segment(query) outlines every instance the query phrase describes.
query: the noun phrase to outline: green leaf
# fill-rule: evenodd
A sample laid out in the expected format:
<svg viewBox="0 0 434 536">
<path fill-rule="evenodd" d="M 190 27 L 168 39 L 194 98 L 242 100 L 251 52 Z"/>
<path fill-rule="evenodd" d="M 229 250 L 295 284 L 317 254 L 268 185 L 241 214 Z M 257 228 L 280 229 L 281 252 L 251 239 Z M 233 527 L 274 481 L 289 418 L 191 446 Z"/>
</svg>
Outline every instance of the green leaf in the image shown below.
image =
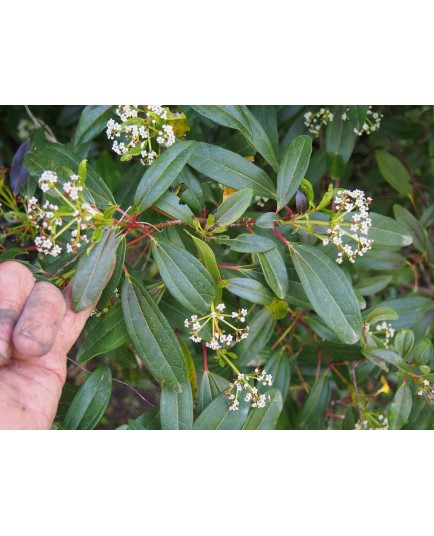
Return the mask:
<svg viewBox="0 0 434 536">
<path fill-rule="evenodd" d="M 110 105 L 91 105 L 84 108 L 77 126 L 73 140 L 74 150 L 78 150 L 80 145 L 82 145 L 91 141 L 99 135 L 106 127 L 108 121 L 113 110 L 114 106 Z"/>
<path fill-rule="evenodd" d="M 398 314 L 399 318 L 391 322 L 393 326 L 396 330 L 407 328 L 412 328 L 426 319 L 428 311 L 432 310 L 434 307 L 434 301 L 424 296 L 411 295 L 384 301 L 383 306 L 389 307 L 395 310 Z"/>
<path fill-rule="evenodd" d="M 275 320 L 280 320 L 284 318 L 288 315 L 288 306 L 286 301 L 273 297 L 271 304 L 266 304 L 266 308 Z"/>
<path fill-rule="evenodd" d="M 411 351 L 414 345 L 415 337 L 413 331 L 406 329 L 398 332 L 395 338 L 393 343 L 396 351 L 401 357 L 406 358 Z"/>
<path fill-rule="evenodd" d="M 272 146 L 275 155 L 278 155 L 279 149 L 279 137 L 277 121 L 277 113 L 276 106 L 272 105 L 255 105 L 250 107 L 251 111 L 256 118 L 262 126 L 267 134 Z"/>
<path fill-rule="evenodd" d="M 78 170 L 82 158 L 72 152 L 63 145 L 56 143 L 44 143 L 35 147 L 25 155 L 25 165 L 31 175 L 38 179 L 45 170 L 55 170 L 59 175 L 61 181 L 69 180 L 69 175 L 65 168 L 74 173 Z M 99 208 L 103 209 L 116 203 L 115 202 L 112 193 L 100 176 L 91 167 L 87 165 L 86 191 L 88 191 Z"/>
<path fill-rule="evenodd" d="M 406 259 L 401 255 L 395 252 L 386 250 L 378 251 L 370 250 L 362 257 L 358 258 L 357 263 L 360 267 L 373 270 L 394 270 L 402 267 L 406 265 Z"/>
<path fill-rule="evenodd" d="M 394 219 L 375 213 L 371 213 L 370 217 L 372 225 L 369 229 L 368 234 L 368 238 L 373 240 L 374 247 L 384 246 L 392 248 L 393 247 L 402 247 L 410 245 L 412 242 L 412 238 L 411 234 L 406 227 L 403 226 Z"/>
<path fill-rule="evenodd" d="M 274 150 L 270 140 L 265 130 L 252 113 L 246 106 L 240 105 L 215 105 L 213 106 L 192 106 L 198 113 L 220 125 L 235 129 L 242 133 L 247 140 L 264 158 L 276 171 L 278 166 Z"/>
<path fill-rule="evenodd" d="M 366 318 L 366 322 L 371 324 L 386 321 L 393 320 L 397 320 L 398 316 L 397 312 L 393 309 L 389 307 L 385 306 L 378 306 L 366 312 L 367 313 Z"/>
<path fill-rule="evenodd" d="M 137 206 L 139 211 L 143 212 L 162 196 L 177 178 L 180 173 L 187 162 L 195 146 L 195 142 L 190 141 L 176 143 L 164 151 L 146 171 L 143 176 L 139 184 L 135 195 L 134 202 Z"/>
<path fill-rule="evenodd" d="M 204 207 L 205 203 L 201 181 L 197 178 L 195 174 L 187 164 L 182 170 L 175 184 L 183 183 L 188 188 L 181 194 L 181 199 L 187 203 L 193 210 L 200 212 Z"/>
<path fill-rule="evenodd" d="M 214 374 L 207 370 L 202 373 L 198 389 L 197 408 L 199 414 L 215 399 L 229 387 L 229 382 L 225 379 L 218 375 Z"/>
<path fill-rule="evenodd" d="M 105 365 L 100 365 L 86 380 L 82 385 L 74 398 L 72 403 L 68 410 L 63 423 L 63 428 L 69 430 L 87 430 L 95 428 L 105 412 L 111 397 L 112 383 L 112 377 L 110 369 Z"/>
<path fill-rule="evenodd" d="M 417 249 L 423 253 L 427 250 L 427 232 L 417 218 L 406 209 L 399 205 L 395 204 L 393 207 L 394 214 L 399 223 L 410 231 L 411 235 L 413 239 L 414 245 Z"/>
<path fill-rule="evenodd" d="M 284 261 L 280 252 L 276 247 L 266 252 L 257 255 L 267 283 L 273 291 L 280 299 L 284 299 L 288 291 L 288 275 Z"/>
<path fill-rule="evenodd" d="M 273 386 L 278 389 L 279 389 L 285 399 L 288 393 L 291 375 L 291 370 L 289 357 L 287 352 L 279 349 L 273 353 L 266 363 L 264 367 L 267 373 L 272 375 L 273 381 Z"/>
<path fill-rule="evenodd" d="M 276 197 L 274 184 L 264 171 L 239 155 L 223 148 L 205 143 L 196 143 L 194 150 L 190 157 L 188 164 L 201 173 L 217 181 L 226 186 L 239 190 L 246 188 L 252 188 L 254 195 L 270 198 Z"/>
<path fill-rule="evenodd" d="M 165 239 L 152 240 L 152 253 L 163 280 L 172 296 L 177 300 L 188 310 L 201 316 L 208 313 L 212 302 L 216 296 L 217 288 L 215 283 L 211 275 L 195 257 L 183 248 Z"/>
<path fill-rule="evenodd" d="M 389 429 L 398 430 L 405 425 L 409 418 L 412 406 L 412 396 L 411 391 L 407 384 L 403 383 L 396 393 L 388 414 Z"/>
<path fill-rule="evenodd" d="M 126 277 L 122 291 L 122 305 L 126 327 L 132 342 L 138 354 L 149 370 L 159 381 L 163 381 L 167 386 L 180 391 L 181 385 L 187 383 L 187 376 L 183 353 L 169 323 L 159 309 L 147 291 L 139 288 Z"/>
<path fill-rule="evenodd" d="M 243 399 L 241 399 L 238 410 L 234 411 L 230 410 L 229 400 L 223 393 L 211 402 L 200 414 L 193 425 L 193 429 L 200 430 L 241 430 L 247 417 L 249 406 Z"/>
<path fill-rule="evenodd" d="M 351 123 L 353 127 L 360 131 L 362 127 L 365 122 L 367 113 L 369 106 L 365 105 L 353 105 L 348 107 L 348 110 L 346 111 L 348 118 Z"/>
<path fill-rule="evenodd" d="M 252 360 L 264 349 L 274 332 L 274 328 L 276 323 L 271 314 L 264 308 L 256 313 L 251 320 L 248 318 L 249 332 L 249 336 L 236 345 L 236 351 L 239 358 L 239 365 L 242 366 L 247 364 Z"/>
<path fill-rule="evenodd" d="M 247 300 L 254 303 L 266 305 L 271 304 L 274 298 L 273 293 L 268 288 L 258 281 L 246 278 L 233 278 L 227 280 L 228 282 L 225 288 L 230 292 Z"/>
<path fill-rule="evenodd" d="M 383 150 L 376 150 L 375 155 L 376 161 L 382 176 L 397 192 L 403 196 L 411 196 L 413 191 L 410 181 L 410 176 L 407 170 L 401 162 L 395 157 Z"/>
<path fill-rule="evenodd" d="M 360 293 L 363 296 L 371 296 L 383 290 L 388 286 L 392 279 L 392 276 L 388 275 L 381 275 L 364 279 L 358 283 L 355 287 Z"/>
<path fill-rule="evenodd" d="M 299 136 L 293 140 L 284 154 L 279 169 L 277 180 L 277 206 L 278 210 L 285 206 L 296 193 L 308 167 L 312 150 L 312 139 L 308 136 Z"/>
<path fill-rule="evenodd" d="M 403 368 L 404 362 L 402 358 L 395 352 L 391 350 L 387 349 L 379 348 L 367 348 L 362 350 L 362 354 L 368 359 L 372 361 L 388 373 L 388 367 L 383 364 L 388 363 L 393 365 L 399 368 Z"/>
<path fill-rule="evenodd" d="M 214 279 L 216 281 L 220 280 L 221 277 L 216 258 L 214 252 L 208 244 L 202 240 L 194 236 L 186 231 L 187 233 L 192 239 L 198 251 L 200 260 Z"/>
<path fill-rule="evenodd" d="M 356 139 L 356 135 L 353 131 L 353 127 L 350 121 L 344 121 L 341 119 L 346 107 L 340 106 L 335 109 L 333 121 L 328 124 L 326 128 L 325 138 L 325 142 L 327 157 L 328 172 L 333 180 L 341 178 L 345 167 L 351 157 Z"/>
<path fill-rule="evenodd" d="M 216 221 L 216 225 L 221 226 L 229 225 L 239 219 L 245 212 L 250 205 L 253 193 L 250 188 L 246 188 L 235 193 L 226 198 L 218 208 L 215 214 Z"/>
<path fill-rule="evenodd" d="M 114 160 L 112 154 L 108 152 L 103 152 L 100 156 L 97 161 L 95 167 L 96 172 L 100 175 L 112 192 L 115 192 L 121 183 L 121 180 L 125 181 L 125 176 L 121 177 L 121 174 L 118 169 L 118 162 Z"/>
<path fill-rule="evenodd" d="M 362 320 L 356 295 L 342 270 L 331 260 L 317 248 L 307 245 L 292 245 L 290 252 L 295 268 L 309 300 L 317 314 L 322 318 L 333 333 L 344 343 L 353 344 L 360 339 L 362 328 Z"/>
<path fill-rule="evenodd" d="M 115 261 L 117 247 L 119 242 L 110 228 L 105 228 L 101 239 L 97 244 L 92 247 L 91 251 L 83 254 L 78 263 L 76 272 L 73 279 L 72 288 L 72 306 L 75 312 L 79 312 L 96 303 L 102 292 L 108 283 L 112 275 Z"/>
<path fill-rule="evenodd" d="M 302 429 L 324 429 L 325 427 L 327 406 L 328 406 L 330 395 L 330 383 L 329 378 L 325 375 L 321 375 L 314 383 L 298 415 L 298 427 Z"/>
<path fill-rule="evenodd" d="M 266 403 L 265 407 L 261 408 L 251 408 L 243 428 L 245 430 L 274 430 L 283 407 L 283 398 L 280 390 L 274 388 L 267 391 L 266 395 L 271 397 L 270 401 Z"/>
<path fill-rule="evenodd" d="M 257 234 L 245 234 L 241 234 L 234 238 L 229 238 L 219 237 L 214 239 L 216 243 L 229 246 L 233 251 L 245 253 L 262 253 L 270 250 L 276 247 L 275 241 Z"/>
<path fill-rule="evenodd" d="M 116 261 L 113 273 L 107 285 L 104 289 L 99 300 L 97 305 L 97 309 L 103 308 L 112 297 L 114 293 L 118 287 L 123 271 L 126 253 L 126 241 L 124 235 L 120 239 L 118 247 L 116 251 Z"/>
<path fill-rule="evenodd" d="M 274 212 L 263 213 L 256 221 L 255 224 L 257 227 L 264 228 L 273 228 L 276 226 L 275 223 L 280 224 L 282 220 L 280 216 Z"/>
<path fill-rule="evenodd" d="M 76 359 L 77 363 L 84 363 L 88 361 L 92 358 L 98 355 L 103 354 L 117 348 L 128 341 L 128 335 L 123 318 L 122 308 L 120 303 L 118 303 L 99 319 L 87 334 L 78 352 Z"/>
<path fill-rule="evenodd" d="M 180 203 L 180 198 L 172 192 L 166 192 L 155 202 L 155 206 L 168 215 L 180 220 L 185 223 L 192 225 L 192 222 L 194 215 L 190 208 L 186 205 Z"/>
<path fill-rule="evenodd" d="M 191 430 L 193 423 L 193 400 L 191 386 L 189 382 L 180 386 L 183 392 L 179 393 L 164 384 L 161 391 L 160 408 L 160 414 L 161 426 L 163 430 Z"/>
</svg>

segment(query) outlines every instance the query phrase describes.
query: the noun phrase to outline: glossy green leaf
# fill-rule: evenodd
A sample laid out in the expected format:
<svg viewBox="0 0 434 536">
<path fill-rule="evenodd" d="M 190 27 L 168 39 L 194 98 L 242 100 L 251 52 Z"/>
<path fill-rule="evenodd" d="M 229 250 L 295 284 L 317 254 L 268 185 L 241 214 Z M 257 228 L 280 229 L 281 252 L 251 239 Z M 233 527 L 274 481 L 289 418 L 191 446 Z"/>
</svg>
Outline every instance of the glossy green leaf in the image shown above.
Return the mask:
<svg viewBox="0 0 434 536">
<path fill-rule="evenodd" d="M 69 173 L 76 173 L 82 158 L 72 152 L 64 146 L 58 143 L 46 143 L 36 146 L 25 155 L 25 165 L 31 175 L 38 179 L 45 170 L 55 170 L 59 175 L 60 180 L 69 180 Z M 102 179 L 91 166 L 87 166 L 86 189 L 90 194 L 98 207 L 103 209 L 116 203 L 110 190 Z"/>
<path fill-rule="evenodd" d="M 242 217 L 251 203 L 253 192 L 250 188 L 247 188 L 234 193 L 225 199 L 217 209 L 215 216 L 216 220 L 216 225 L 221 226 L 225 226 L 230 224 Z"/>
<path fill-rule="evenodd" d="M 362 350 L 362 354 L 368 359 L 372 361 L 388 373 L 388 367 L 383 365 L 386 363 L 391 364 L 401 369 L 404 363 L 402 358 L 395 352 L 391 350 L 382 348 L 367 348 Z"/>
<path fill-rule="evenodd" d="M 139 211 L 143 212 L 162 196 L 177 178 L 188 160 L 192 151 L 195 146 L 195 142 L 190 141 L 176 143 L 164 151 L 156 160 L 145 172 L 138 186 L 135 196 L 134 201 L 137 206 Z"/>
<path fill-rule="evenodd" d="M 188 430 L 192 429 L 193 421 L 193 400 L 191 386 L 189 382 L 185 384 L 181 385 L 182 390 L 181 394 L 165 385 L 164 384 L 161 391 L 160 406 L 160 414 L 161 426 L 163 430 Z"/>
<path fill-rule="evenodd" d="M 403 196 L 411 196 L 413 190 L 410 181 L 410 176 L 407 170 L 401 162 L 395 157 L 383 150 L 375 150 L 375 156 L 380 172 L 383 177 L 397 192 Z"/>
<path fill-rule="evenodd" d="M 177 300 L 188 310 L 199 315 L 203 315 L 209 312 L 211 304 L 216 295 L 217 289 L 215 282 L 210 274 L 197 258 L 183 248 L 165 239 L 152 240 L 152 253 L 162 278 L 172 296 Z"/>
<path fill-rule="evenodd" d="M 299 136 L 293 140 L 284 154 L 279 169 L 277 180 L 277 205 L 278 211 L 287 204 L 297 191 L 308 167 L 312 149 L 312 139 L 308 136 Z"/>
<path fill-rule="evenodd" d="M 363 296 L 371 296 L 383 290 L 388 286 L 392 279 L 392 276 L 388 275 L 381 275 L 363 279 L 355 287 L 360 293 Z"/>
<path fill-rule="evenodd" d="M 229 382 L 225 379 L 218 375 L 209 371 L 204 371 L 201 377 L 198 388 L 197 405 L 198 414 L 200 413 L 215 399 L 229 387 Z"/>
<path fill-rule="evenodd" d="M 287 352 L 280 349 L 273 353 L 264 366 L 265 371 L 273 377 L 273 387 L 279 389 L 285 399 L 288 392 L 291 375 L 291 370 L 289 356 Z"/>
<path fill-rule="evenodd" d="M 265 407 L 261 408 L 251 408 L 245 423 L 244 422 L 243 430 L 274 430 L 283 407 L 283 399 L 281 391 L 274 388 L 267 391 L 266 395 L 271 397 L 271 400 L 267 402 Z"/>
<path fill-rule="evenodd" d="M 205 203 L 201 181 L 197 177 L 191 168 L 187 164 L 182 170 L 175 184 L 183 183 L 187 188 L 181 195 L 181 199 L 194 210 L 199 212 L 204 209 Z"/>
<path fill-rule="evenodd" d="M 381 250 L 383 251 L 376 251 L 372 250 L 367 252 L 364 256 L 357 259 L 357 265 L 362 268 L 377 270 L 394 270 L 406 265 L 406 259 L 401 255 L 393 251 Z"/>
<path fill-rule="evenodd" d="M 226 290 L 251 302 L 259 304 L 267 305 L 272 303 L 274 296 L 272 292 L 263 284 L 253 279 L 243 278 L 232 278 L 227 280 Z"/>
<path fill-rule="evenodd" d="M 106 129 L 107 123 L 113 110 L 114 106 L 110 105 L 91 105 L 84 108 L 76 129 L 73 141 L 74 149 L 78 149 L 80 145 L 82 145 L 91 141 L 101 133 L 102 131 Z"/>
<path fill-rule="evenodd" d="M 359 340 L 362 329 L 362 321 L 357 298 L 350 284 L 341 269 L 318 248 L 307 245 L 292 245 L 290 252 L 295 268 L 309 300 L 317 314 L 322 318 L 330 329 L 339 339 L 348 344 L 353 344 Z"/>
<path fill-rule="evenodd" d="M 407 330 L 402 330 L 397 333 L 394 339 L 393 344 L 396 351 L 401 357 L 406 358 L 411 351 L 414 345 L 415 337 L 413 331 L 406 329 Z"/>
<path fill-rule="evenodd" d="M 278 249 L 274 248 L 266 252 L 258 254 L 258 258 L 266 280 L 271 289 L 280 299 L 284 299 L 288 291 L 288 275 L 283 257 Z"/>
<path fill-rule="evenodd" d="M 262 253 L 270 250 L 276 247 L 275 241 L 257 234 L 246 234 L 241 234 L 234 238 L 227 238 L 219 237 L 214 240 L 218 243 L 229 246 L 233 251 L 245 253 Z"/>
<path fill-rule="evenodd" d="M 394 299 L 384 301 L 382 305 L 394 309 L 398 314 L 398 319 L 390 322 L 396 330 L 407 328 L 413 328 L 426 319 L 428 312 L 434 309 L 434 301 L 427 297 L 415 295 L 410 295 Z"/>
<path fill-rule="evenodd" d="M 97 244 L 93 246 L 90 252 L 85 252 L 80 258 L 73 281 L 72 288 L 72 306 L 75 312 L 84 310 L 91 305 L 96 303 L 102 292 L 111 278 L 115 263 L 116 251 L 119 241 L 110 228 L 105 228 L 102 238 Z"/>
<path fill-rule="evenodd" d="M 258 121 L 262 126 L 267 134 L 272 146 L 275 155 L 278 155 L 279 149 L 279 137 L 277 121 L 277 113 L 276 106 L 272 105 L 254 105 L 249 107 L 251 111 Z"/>
<path fill-rule="evenodd" d="M 242 133 L 247 140 L 264 158 L 276 171 L 278 166 L 274 150 L 271 142 L 266 132 L 260 123 L 247 107 L 242 105 L 209 105 L 207 106 L 192 106 L 197 112 L 211 120 L 226 127 L 235 129 Z"/>
<path fill-rule="evenodd" d="M 330 383 L 329 378 L 325 375 L 321 375 L 314 383 L 298 415 L 298 427 L 302 429 L 325 429 L 326 413 L 330 397 Z"/>
<path fill-rule="evenodd" d="M 114 268 L 113 273 L 107 285 L 104 289 L 99 300 L 97 305 L 97 309 L 102 309 L 112 297 L 118 287 L 123 271 L 126 253 L 126 241 L 123 235 L 119 240 L 119 244 L 116 251 L 116 260 Z"/>
<path fill-rule="evenodd" d="M 409 230 L 413 239 L 414 245 L 419 251 L 423 252 L 427 250 L 427 232 L 422 225 L 418 219 L 406 209 L 399 205 L 395 204 L 393 207 L 395 217 L 401 225 Z"/>
<path fill-rule="evenodd" d="M 230 402 L 224 394 L 221 394 L 208 405 L 200 414 L 194 423 L 193 428 L 197 430 L 241 430 L 246 420 L 249 409 L 249 406 L 242 398 L 237 411 L 230 410 Z"/>
<path fill-rule="evenodd" d="M 385 321 L 396 320 L 398 316 L 397 312 L 393 309 L 389 307 L 385 306 L 378 306 L 366 311 L 366 322 L 371 324 Z"/>
<path fill-rule="evenodd" d="M 403 383 L 399 388 L 395 395 L 394 399 L 390 408 L 388 416 L 389 428 L 395 430 L 399 430 L 405 425 L 409 418 L 412 407 L 412 396 L 411 391 L 407 384 Z"/>
<path fill-rule="evenodd" d="M 204 241 L 194 236 L 187 232 L 187 233 L 192 239 L 198 251 L 200 260 L 214 279 L 216 281 L 221 279 L 220 273 L 214 252 L 208 244 Z"/>
<path fill-rule="evenodd" d="M 94 429 L 97 425 L 105 412 L 111 397 L 112 383 L 112 377 L 110 369 L 105 365 L 100 365 L 84 382 L 75 396 L 62 424 L 63 428 L 69 430 L 85 430 Z"/>
<path fill-rule="evenodd" d="M 273 228 L 277 225 L 274 224 L 280 224 L 282 220 L 280 216 L 274 212 L 263 213 L 256 221 L 255 224 L 257 227 L 264 228 Z"/>
<path fill-rule="evenodd" d="M 370 213 L 370 216 L 372 225 L 369 230 L 367 237 L 373 240 L 374 247 L 384 246 L 389 247 L 402 247 L 410 245 L 412 242 L 412 237 L 408 229 L 393 219 L 376 213 Z"/>
<path fill-rule="evenodd" d="M 76 359 L 77 363 L 83 363 L 88 361 L 95 356 L 103 354 L 119 347 L 128 341 L 128 335 L 124 321 L 122 309 L 120 303 L 118 303 L 100 318 L 98 320 L 92 329 L 87 334 L 82 344 L 79 349 Z"/>
<path fill-rule="evenodd" d="M 251 318 L 248 316 L 246 320 L 249 326 L 249 336 L 236 345 L 236 352 L 239 357 L 237 364 L 241 366 L 247 364 L 252 360 L 264 349 L 274 332 L 274 329 L 276 322 L 266 308 L 262 308 Z"/>
<path fill-rule="evenodd" d="M 126 327 L 131 340 L 138 354 L 149 370 L 159 381 L 163 381 L 168 387 L 181 391 L 181 385 L 187 382 L 186 368 L 182 351 L 170 325 L 147 291 L 139 288 L 126 277 L 122 291 L 122 305 Z"/>
<path fill-rule="evenodd" d="M 239 155 L 223 148 L 205 143 L 196 143 L 194 150 L 189 159 L 188 164 L 201 173 L 217 181 L 226 186 L 239 190 L 250 187 L 255 195 L 271 198 L 275 198 L 275 187 L 272 181 L 264 171 Z"/>
<path fill-rule="evenodd" d="M 180 198 L 172 192 L 165 192 L 158 200 L 153 203 L 159 209 L 170 216 L 183 222 L 192 225 L 192 220 L 194 216 L 193 212 L 187 205 L 180 203 Z"/>
<path fill-rule="evenodd" d="M 325 135 L 325 144 L 327 155 L 327 163 L 328 171 L 332 179 L 336 180 L 342 177 L 345 167 L 351 156 L 355 145 L 356 135 L 353 131 L 354 128 L 350 121 L 346 121 L 342 120 L 342 115 L 345 111 L 345 106 L 339 106 L 335 109 L 333 121 L 327 125 Z"/>
<path fill-rule="evenodd" d="M 367 113 L 369 106 L 367 105 L 350 105 L 346 111 L 347 116 L 353 127 L 360 131 L 362 128 L 366 118 Z"/>
</svg>

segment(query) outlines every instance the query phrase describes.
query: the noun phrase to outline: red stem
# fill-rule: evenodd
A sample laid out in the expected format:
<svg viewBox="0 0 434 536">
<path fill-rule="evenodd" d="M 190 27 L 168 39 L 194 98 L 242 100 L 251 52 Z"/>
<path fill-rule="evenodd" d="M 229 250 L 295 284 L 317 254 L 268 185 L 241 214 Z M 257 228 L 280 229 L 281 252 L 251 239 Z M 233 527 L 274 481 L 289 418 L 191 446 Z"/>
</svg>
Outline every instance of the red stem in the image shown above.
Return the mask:
<svg viewBox="0 0 434 536">
<path fill-rule="evenodd" d="M 279 232 L 274 229 L 269 229 L 284 243 L 288 246 L 289 245 L 289 241 L 284 238 Z"/>
<path fill-rule="evenodd" d="M 208 368 L 207 353 L 206 346 L 204 341 L 202 341 L 203 355 L 204 367 L 204 371 L 207 372 L 208 372 Z"/>
</svg>

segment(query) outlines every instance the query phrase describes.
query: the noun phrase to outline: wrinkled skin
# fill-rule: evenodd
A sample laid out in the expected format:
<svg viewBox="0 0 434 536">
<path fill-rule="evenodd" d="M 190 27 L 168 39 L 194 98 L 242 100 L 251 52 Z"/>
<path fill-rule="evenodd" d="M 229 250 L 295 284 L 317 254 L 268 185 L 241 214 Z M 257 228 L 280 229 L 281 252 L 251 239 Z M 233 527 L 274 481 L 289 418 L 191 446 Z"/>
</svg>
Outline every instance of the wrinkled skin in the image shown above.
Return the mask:
<svg viewBox="0 0 434 536">
<path fill-rule="evenodd" d="M 45 282 L 36 283 L 32 273 L 19 262 L 9 261 L 0 264 L 0 429 L 49 429 L 55 416 L 59 400 L 66 376 L 67 353 L 75 342 L 92 310 L 93 306 L 79 313 L 75 313 L 71 307 L 71 284 L 67 287 L 63 293 L 52 284 Z"/>
</svg>

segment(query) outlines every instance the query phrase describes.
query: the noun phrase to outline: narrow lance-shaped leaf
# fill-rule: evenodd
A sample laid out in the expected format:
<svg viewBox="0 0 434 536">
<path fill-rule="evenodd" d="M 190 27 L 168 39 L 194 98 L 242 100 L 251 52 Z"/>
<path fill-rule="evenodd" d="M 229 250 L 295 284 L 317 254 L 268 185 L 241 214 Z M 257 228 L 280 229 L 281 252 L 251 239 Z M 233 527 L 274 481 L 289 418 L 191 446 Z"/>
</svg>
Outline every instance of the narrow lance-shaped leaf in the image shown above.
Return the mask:
<svg viewBox="0 0 434 536">
<path fill-rule="evenodd" d="M 264 171 L 241 156 L 233 152 L 220 147 L 204 143 L 196 143 L 194 150 L 189 159 L 188 164 L 196 170 L 226 186 L 239 190 L 250 187 L 255 195 L 271 198 L 276 198 L 275 185 Z"/>
<path fill-rule="evenodd" d="M 263 284 L 253 279 L 245 278 L 233 278 L 227 280 L 228 283 L 225 288 L 226 290 L 251 302 L 259 304 L 268 305 L 272 303 L 274 296 L 272 292 Z"/>
<path fill-rule="evenodd" d="M 356 295 L 342 270 L 338 266 L 316 247 L 305 245 L 292 245 L 290 251 L 294 266 L 309 300 L 317 314 L 322 318 L 330 329 L 339 339 L 348 344 L 353 344 L 359 340 L 362 329 L 362 320 Z"/>
<path fill-rule="evenodd" d="M 102 417 L 107 407 L 110 400 L 112 387 L 112 377 L 110 369 L 105 365 L 100 365 L 85 381 L 75 396 L 68 410 L 63 423 L 63 428 L 71 430 L 85 430 L 94 429 Z"/>
<path fill-rule="evenodd" d="M 314 383 L 298 415 L 298 427 L 302 429 L 322 429 L 325 427 L 327 406 L 328 406 L 330 395 L 330 383 L 329 378 L 325 375 L 321 375 Z"/>
<path fill-rule="evenodd" d="M 239 409 L 235 411 L 230 410 L 230 403 L 225 394 L 221 394 L 207 406 L 199 416 L 195 422 L 193 428 L 200 430 L 241 430 L 247 417 L 249 406 L 243 399 L 240 400 Z"/>
<path fill-rule="evenodd" d="M 134 201 L 137 206 L 139 211 L 142 212 L 148 208 L 163 195 L 176 179 L 187 162 L 195 145 L 192 140 L 187 142 L 180 142 L 176 143 L 164 151 L 154 163 L 147 169 L 138 186 L 135 196 Z"/>
<path fill-rule="evenodd" d="M 279 250 L 276 248 L 263 253 L 258 253 L 258 258 L 260 263 L 266 280 L 268 284 L 273 291 L 280 299 L 284 299 L 288 291 L 288 283 L 289 285 L 288 274 L 286 268 L 285 263 Z"/>
<path fill-rule="evenodd" d="M 83 363 L 88 361 L 93 357 L 110 351 L 119 347 L 128 341 L 128 335 L 124 321 L 121 305 L 118 303 L 99 319 L 93 328 L 87 334 L 80 348 L 76 359 L 78 363 Z"/>
<path fill-rule="evenodd" d="M 234 251 L 245 253 L 262 253 L 270 250 L 276 247 L 275 241 L 257 234 L 245 234 L 241 234 L 234 238 L 215 237 L 215 242 L 229 246 Z"/>
<path fill-rule="evenodd" d="M 412 396 L 411 391 L 407 384 L 403 383 L 396 393 L 389 411 L 388 419 L 389 423 L 389 428 L 394 430 L 402 428 L 408 420 L 412 406 Z"/>
<path fill-rule="evenodd" d="M 225 226 L 230 224 L 241 218 L 251 203 L 253 192 L 250 188 L 246 188 L 231 195 L 218 207 L 215 215 L 216 219 L 216 225 L 221 226 Z"/>
<path fill-rule="evenodd" d="M 241 366 L 245 365 L 257 356 L 257 354 L 263 350 L 273 334 L 276 322 L 265 307 L 254 315 L 252 319 L 246 318 L 249 326 L 249 336 L 237 344 L 236 352 L 239 357 L 238 365 Z"/>
<path fill-rule="evenodd" d="M 218 375 L 207 370 L 202 373 L 198 389 L 197 406 L 197 410 L 199 414 L 215 399 L 224 391 L 229 387 L 229 382 L 225 379 Z"/>
<path fill-rule="evenodd" d="M 215 282 L 204 266 L 191 254 L 183 248 L 165 239 L 152 240 L 152 254 L 159 270 L 161 276 L 169 291 L 174 297 L 177 300 L 189 310 L 197 314 L 203 315 L 210 311 L 210 306 L 216 295 L 217 289 Z"/>
<path fill-rule="evenodd" d="M 74 149 L 77 149 L 79 146 L 89 142 L 96 137 L 106 128 L 107 122 L 114 107 L 111 105 L 91 105 L 84 108 L 77 126 L 73 141 Z"/>
<path fill-rule="evenodd" d="M 328 124 L 326 128 L 325 141 L 327 156 L 327 164 L 329 173 L 332 179 L 336 180 L 342 176 L 344 169 L 352 154 L 356 138 L 356 135 L 353 130 L 354 128 L 351 122 L 342 120 L 342 116 L 345 111 L 345 106 L 339 106 L 335 109 L 333 121 Z"/>
<path fill-rule="evenodd" d="M 266 392 L 267 397 L 270 396 L 271 400 L 266 403 L 265 407 L 261 408 L 252 408 L 249 413 L 243 428 L 245 430 L 274 430 L 283 407 L 283 398 L 280 390 L 273 388 Z"/>
<path fill-rule="evenodd" d="M 116 251 L 116 261 L 114 269 L 111 277 L 107 285 L 104 289 L 101 295 L 97 305 L 97 309 L 104 307 L 115 292 L 117 290 L 123 271 L 124 264 L 126 252 L 126 244 L 125 235 L 119 238 L 119 244 Z"/>
<path fill-rule="evenodd" d="M 377 150 L 375 153 L 375 157 L 381 174 L 386 181 L 399 193 L 403 196 L 411 196 L 413 191 L 410 181 L 410 176 L 407 170 L 401 162 L 395 157 L 383 150 Z"/>
<path fill-rule="evenodd" d="M 80 258 L 72 285 L 72 305 L 74 310 L 78 312 L 88 307 L 96 302 L 110 279 L 114 268 L 116 252 L 118 241 L 113 232 L 110 228 L 105 228 L 101 239 L 92 249 L 89 254 L 86 251 Z"/>
<path fill-rule="evenodd" d="M 192 220 L 194 215 L 189 206 L 184 204 L 180 203 L 180 198 L 172 192 L 166 192 L 154 203 L 156 207 L 165 213 L 185 223 L 192 225 Z"/>
<path fill-rule="evenodd" d="M 273 379 L 273 387 L 279 389 L 285 399 L 288 392 L 290 382 L 291 372 L 289 357 L 288 353 L 279 349 L 273 353 L 267 362 L 264 367 L 267 373 L 271 375 Z"/>
<path fill-rule="evenodd" d="M 163 430 L 188 430 L 192 429 L 193 421 L 193 400 L 191 387 L 189 381 L 185 384 L 181 385 L 182 390 L 181 394 L 163 384 L 161 392 L 160 407 L 160 414 L 161 426 Z"/>
<path fill-rule="evenodd" d="M 312 149 L 312 141 L 310 137 L 306 136 L 297 136 L 291 143 L 283 156 L 279 169 L 277 180 L 277 206 L 278 210 L 285 206 L 296 193 L 308 167 Z"/>
<path fill-rule="evenodd" d="M 145 289 L 140 289 L 126 277 L 122 291 L 122 305 L 126 327 L 132 342 L 138 354 L 150 371 L 159 381 L 163 381 L 168 387 L 181 391 L 181 385 L 187 382 L 186 368 L 182 351 L 170 325 L 149 294 Z"/>
</svg>

